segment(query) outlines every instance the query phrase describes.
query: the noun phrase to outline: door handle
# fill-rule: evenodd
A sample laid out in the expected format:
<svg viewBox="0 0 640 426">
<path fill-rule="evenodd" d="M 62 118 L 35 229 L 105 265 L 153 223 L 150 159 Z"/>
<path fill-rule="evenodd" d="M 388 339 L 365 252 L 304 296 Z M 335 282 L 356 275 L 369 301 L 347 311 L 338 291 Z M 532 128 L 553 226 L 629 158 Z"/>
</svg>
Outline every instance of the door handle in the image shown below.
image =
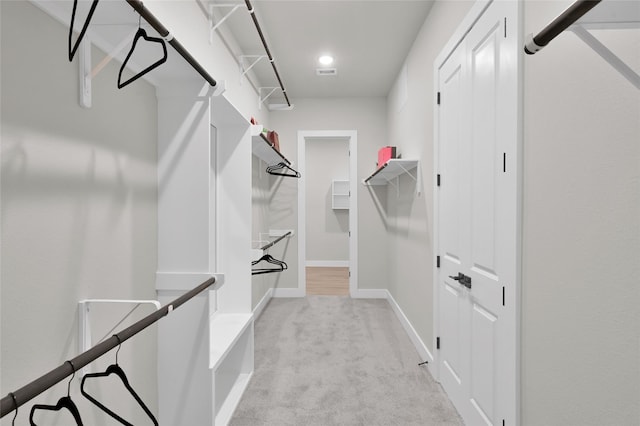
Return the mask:
<svg viewBox="0 0 640 426">
<path fill-rule="evenodd" d="M 452 279 L 459 282 L 462 285 L 468 288 L 469 289 L 471 289 L 471 277 L 465 275 L 461 273 L 458 273 L 458 276 L 450 276 L 448 277 Z"/>
</svg>

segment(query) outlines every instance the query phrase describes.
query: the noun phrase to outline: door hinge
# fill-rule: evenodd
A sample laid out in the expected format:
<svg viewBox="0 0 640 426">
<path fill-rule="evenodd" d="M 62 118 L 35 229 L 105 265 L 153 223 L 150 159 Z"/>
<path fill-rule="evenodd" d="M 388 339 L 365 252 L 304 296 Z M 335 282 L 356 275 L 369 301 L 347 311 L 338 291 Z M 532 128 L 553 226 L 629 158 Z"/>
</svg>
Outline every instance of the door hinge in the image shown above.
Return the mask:
<svg viewBox="0 0 640 426">
<path fill-rule="evenodd" d="M 349 230 L 349 234 L 348 232 L 349 237 L 351 237 L 351 233 Z"/>
<path fill-rule="evenodd" d="M 506 173 L 506 153 L 503 153 L 503 173 Z"/>
<path fill-rule="evenodd" d="M 436 349 L 438 349 L 439 351 L 440 347 L 440 337 L 437 337 L 436 340 Z"/>
<path fill-rule="evenodd" d="M 349 277 L 351 277 L 351 272 L 349 269 Z"/>
<path fill-rule="evenodd" d="M 437 174 L 437 186 L 440 187 L 441 185 L 441 175 L 439 174 Z"/>
<path fill-rule="evenodd" d="M 439 268 L 440 268 L 440 256 L 437 256 L 436 259 L 436 267 Z"/>
<path fill-rule="evenodd" d="M 437 105 L 440 105 L 441 103 L 441 92 L 437 92 Z"/>
<path fill-rule="evenodd" d="M 502 290 L 502 305 L 505 306 L 505 288 L 503 285 Z"/>
<path fill-rule="evenodd" d="M 507 38 L 507 19 L 505 16 L 504 21 L 504 38 Z"/>
</svg>

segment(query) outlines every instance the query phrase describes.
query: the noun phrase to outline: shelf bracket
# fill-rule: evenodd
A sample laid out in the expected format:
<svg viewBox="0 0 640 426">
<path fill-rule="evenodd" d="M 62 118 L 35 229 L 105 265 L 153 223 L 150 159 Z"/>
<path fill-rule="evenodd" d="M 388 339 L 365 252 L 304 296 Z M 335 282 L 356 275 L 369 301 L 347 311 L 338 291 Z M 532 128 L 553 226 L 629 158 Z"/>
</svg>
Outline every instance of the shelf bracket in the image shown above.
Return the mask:
<svg viewBox="0 0 640 426">
<path fill-rule="evenodd" d="M 99 303 L 136 304 L 133 308 L 95 344 L 99 343 L 112 335 L 115 329 L 119 326 L 142 304 L 150 304 L 155 306 L 156 310 L 162 309 L 159 301 L 155 300 L 130 300 L 108 299 L 86 299 L 79 301 L 79 332 L 78 347 L 79 353 L 83 353 L 93 346 L 91 333 L 90 314 L 90 304 Z M 90 373 L 89 366 L 85 366 L 79 376 L 81 379 L 85 374 Z"/>
<path fill-rule="evenodd" d="M 132 42 L 138 30 L 138 26 L 126 37 L 109 53 L 92 69 L 92 43 L 86 36 L 79 48 L 79 62 L 80 98 L 80 105 L 85 108 L 90 108 L 92 105 L 92 80 L 123 50 Z"/>
<path fill-rule="evenodd" d="M 210 36 L 209 43 L 212 44 L 213 42 L 214 34 L 221 24 L 225 22 L 236 10 L 243 6 L 242 4 L 232 3 L 222 3 L 220 4 L 210 4 L 209 11 L 209 16 Z M 220 9 L 223 8 L 231 8 L 219 21 L 215 22 L 214 17 L 214 9 Z"/>
<path fill-rule="evenodd" d="M 79 78 L 79 82 L 80 88 L 79 92 L 80 96 L 79 102 L 82 107 L 87 108 L 91 108 L 92 104 L 92 74 L 91 70 L 92 60 L 91 56 L 92 44 L 90 40 L 86 37 L 81 43 L 78 50 Z"/>
<path fill-rule="evenodd" d="M 238 62 L 240 67 L 241 79 L 261 60 L 269 57 L 266 55 L 240 55 L 238 58 Z M 248 59 L 252 60 L 247 68 L 244 67 L 244 59 Z"/>
<path fill-rule="evenodd" d="M 603 44 L 585 28 L 582 25 L 576 24 L 569 27 L 568 29 L 589 46 L 600 56 L 612 66 L 625 78 L 638 89 L 640 89 L 640 76 L 615 54 Z"/>
<path fill-rule="evenodd" d="M 416 169 L 416 176 L 415 176 L 408 170 L 412 170 L 406 168 L 401 164 L 400 163 L 400 168 L 409 176 L 416 182 L 416 195 L 420 195 L 421 193 L 421 189 L 420 187 L 421 183 L 420 174 L 420 170 L 419 165 Z"/>
<path fill-rule="evenodd" d="M 279 87 L 260 87 L 258 91 L 259 91 L 258 109 L 261 109 L 262 105 Z M 269 92 L 264 96 L 262 95 L 264 90 Z"/>
</svg>

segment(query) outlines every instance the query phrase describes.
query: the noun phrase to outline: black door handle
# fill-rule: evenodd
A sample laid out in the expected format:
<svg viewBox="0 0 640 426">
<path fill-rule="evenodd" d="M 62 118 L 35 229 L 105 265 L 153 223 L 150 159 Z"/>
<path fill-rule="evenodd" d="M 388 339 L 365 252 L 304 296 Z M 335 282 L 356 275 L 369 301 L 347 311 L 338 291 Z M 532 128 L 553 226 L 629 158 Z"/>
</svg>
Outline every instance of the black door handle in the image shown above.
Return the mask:
<svg viewBox="0 0 640 426">
<path fill-rule="evenodd" d="M 452 279 L 459 282 L 462 285 L 470 289 L 471 289 L 471 277 L 465 275 L 461 273 L 458 273 L 458 276 L 450 276 L 448 277 Z"/>
</svg>

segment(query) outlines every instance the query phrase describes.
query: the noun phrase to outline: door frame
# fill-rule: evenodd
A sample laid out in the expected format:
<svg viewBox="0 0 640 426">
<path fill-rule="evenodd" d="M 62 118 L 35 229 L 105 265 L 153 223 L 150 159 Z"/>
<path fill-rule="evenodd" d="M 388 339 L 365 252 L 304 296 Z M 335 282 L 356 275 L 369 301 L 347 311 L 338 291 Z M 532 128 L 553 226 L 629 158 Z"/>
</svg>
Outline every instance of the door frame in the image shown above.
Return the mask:
<svg viewBox="0 0 640 426">
<path fill-rule="evenodd" d="M 298 169 L 302 175 L 298 182 L 298 287 L 296 291 L 297 296 L 302 297 L 306 296 L 306 195 L 305 191 L 306 179 L 306 144 L 307 140 L 332 138 L 341 139 L 348 139 L 349 151 L 349 187 L 350 191 L 349 204 L 349 230 L 351 234 L 349 238 L 349 292 L 351 297 L 355 297 L 357 291 L 358 275 L 358 222 L 357 143 L 357 130 L 299 130 L 298 135 Z"/>
<path fill-rule="evenodd" d="M 513 1 L 515 9 L 515 22 L 509 25 L 516 34 L 512 41 L 517 45 L 510 47 L 510 51 L 516 52 L 514 59 L 514 73 L 509 77 L 513 79 L 513 92 L 509 94 L 509 100 L 514 106 L 512 119 L 515 157 L 510 163 L 515 169 L 514 183 L 516 194 L 516 206 L 513 206 L 516 216 L 513 222 L 515 237 L 513 241 L 514 263 L 509 268 L 514 291 L 504 295 L 506 304 L 513 307 L 505 317 L 510 325 L 508 332 L 513 341 L 510 351 L 512 357 L 507 366 L 512 372 L 512 380 L 507 384 L 513 397 L 509 415 L 517 426 L 521 423 L 521 379 L 520 375 L 521 355 L 521 309 L 522 255 L 523 145 L 523 56 L 521 47 L 524 43 L 522 34 L 523 22 L 523 6 L 521 0 Z M 477 0 L 435 60 L 433 77 L 434 99 L 439 91 L 439 73 L 441 68 L 494 0 Z M 436 339 L 440 332 L 439 291 L 440 269 L 436 267 L 433 271 L 433 337 L 434 359 L 430 367 L 430 371 L 436 380 L 440 381 L 440 362 Z M 438 182 L 440 149 L 439 128 L 440 112 L 436 104 L 433 117 L 434 157 L 433 181 Z M 439 241 L 439 192 L 436 188 L 433 197 L 433 239 L 434 255 L 440 255 Z"/>
</svg>

